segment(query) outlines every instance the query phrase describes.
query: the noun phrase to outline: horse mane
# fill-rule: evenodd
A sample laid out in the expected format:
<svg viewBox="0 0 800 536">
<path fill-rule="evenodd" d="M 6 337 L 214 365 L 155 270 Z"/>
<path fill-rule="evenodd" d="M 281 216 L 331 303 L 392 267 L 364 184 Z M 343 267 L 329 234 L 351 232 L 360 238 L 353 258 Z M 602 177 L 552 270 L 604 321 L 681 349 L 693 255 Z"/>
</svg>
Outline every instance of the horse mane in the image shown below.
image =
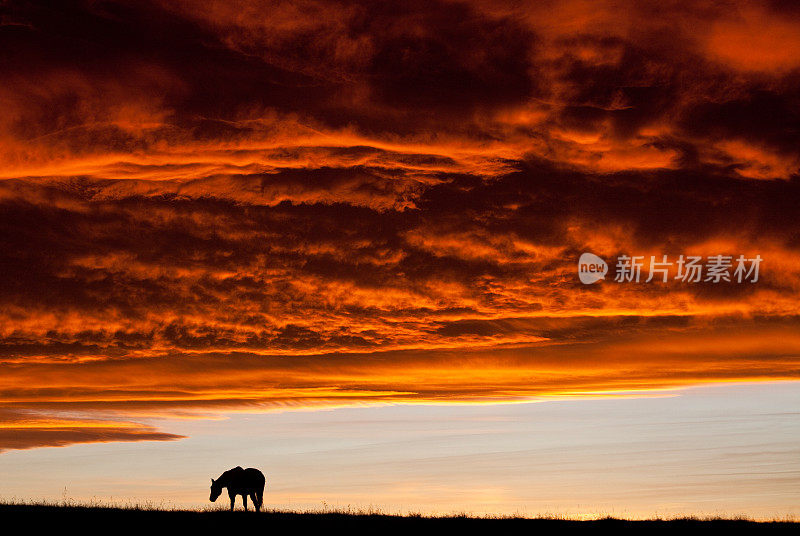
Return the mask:
<svg viewBox="0 0 800 536">
<path fill-rule="evenodd" d="M 224 486 L 228 481 L 231 476 L 236 473 L 243 471 L 243 468 L 240 466 L 236 466 L 238 467 L 233 468 L 222 473 L 222 475 L 216 480 Z"/>
</svg>

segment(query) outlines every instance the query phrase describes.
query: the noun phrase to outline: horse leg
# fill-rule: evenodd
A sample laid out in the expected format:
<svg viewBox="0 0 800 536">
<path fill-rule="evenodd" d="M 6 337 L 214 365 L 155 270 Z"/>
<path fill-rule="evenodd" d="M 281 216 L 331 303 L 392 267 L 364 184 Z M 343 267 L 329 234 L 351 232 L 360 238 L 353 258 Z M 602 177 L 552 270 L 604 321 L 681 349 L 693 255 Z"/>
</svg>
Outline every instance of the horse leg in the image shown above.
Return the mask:
<svg viewBox="0 0 800 536">
<path fill-rule="evenodd" d="M 244 493 L 242 494 L 244 507 L 245 511 L 247 511 L 247 495 L 248 494 Z"/>
<path fill-rule="evenodd" d="M 235 500 L 235 494 L 229 494 L 231 505 L 230 510 L 232 511 L 234 510 Z"/>
<path fill-rule="evenodd" d="M 257 495 L 255 492 L 250 493 L 250 497 L 253 503 L 256 510 L 260 512 L 260 504 L 258 500 Z"/>
</svg>

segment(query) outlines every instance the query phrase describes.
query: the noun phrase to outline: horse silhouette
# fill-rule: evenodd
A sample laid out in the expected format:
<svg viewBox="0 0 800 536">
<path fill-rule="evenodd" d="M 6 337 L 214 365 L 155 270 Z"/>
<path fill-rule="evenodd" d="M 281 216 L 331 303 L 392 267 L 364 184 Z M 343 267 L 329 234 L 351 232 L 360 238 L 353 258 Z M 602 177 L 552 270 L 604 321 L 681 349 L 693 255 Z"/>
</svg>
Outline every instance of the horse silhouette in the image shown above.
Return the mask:
<svg viewBox="0 0 800 536">
<path fill-rule="evenodd" d="M 260 470 L 253 468 L 244 469 L 239 466 L 224 472 L 217 480 L 212 478 L 210 501 L 215 502 L 222 492 L 222 488 L 227 488 L 231 504 L 231 511 L 234 510 L 235 499 L 236 495 L 242 495 L 245 510 L 247 510 L 247 497 L 250 496 L 257 511 L 259 511 L 263 502 L 263 493 L 265 485 L 265 478 L 263 474 Z"/>
</svg>

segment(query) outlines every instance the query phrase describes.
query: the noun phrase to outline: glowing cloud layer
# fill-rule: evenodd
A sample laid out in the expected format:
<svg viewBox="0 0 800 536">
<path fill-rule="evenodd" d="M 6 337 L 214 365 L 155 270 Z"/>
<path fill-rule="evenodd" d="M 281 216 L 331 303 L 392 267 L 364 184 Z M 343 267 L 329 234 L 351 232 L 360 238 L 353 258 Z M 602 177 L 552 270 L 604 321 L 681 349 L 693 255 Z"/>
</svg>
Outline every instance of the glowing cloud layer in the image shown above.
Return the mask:
<svg viewBox="0 0 800 536">
<path fill-rule="evenodd" d="M 474 402 L 641 391 L 707 382 L 798 378 L 800 371 L 798 297 L 800 270 L 800 54 L 800 12 L 781 2 L 692 3 L 637 2 L 623 10 L 611 2 L 327 2 L 184 2 L 10 2 L 0 22 L 0 103 L 0 450 L 97 441 L 176 439 L 134 419 L 254 409 L 391 402 Z M 579 284 L 574 263 L 584 250 L 609 258 L 622 254 L 760 254 L 765 260 L 758 284 Z"/>
</svg>

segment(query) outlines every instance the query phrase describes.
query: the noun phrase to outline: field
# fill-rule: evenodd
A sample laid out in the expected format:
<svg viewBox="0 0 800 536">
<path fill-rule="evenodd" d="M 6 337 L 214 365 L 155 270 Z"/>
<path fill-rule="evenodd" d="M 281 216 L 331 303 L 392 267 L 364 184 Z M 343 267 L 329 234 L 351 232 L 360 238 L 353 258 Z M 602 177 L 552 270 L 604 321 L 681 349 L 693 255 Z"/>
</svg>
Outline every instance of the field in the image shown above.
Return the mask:
<svg viewBox="0 0 800 536">
<path fill-rule="evenodd" d="M 690 519 L 631 521 L 610 518 L 590 521 L 577 521 L 557 519 L 479 518 L 465 516 L 439 517 L 323 513 L 249 512 L 158 510 L 149 509 L 11 504 L 0 504 L 0 517 L 4 527 L 17 527 L 13 532 L 75 529 L 83 533 L 103 532 L 113 534 L 117 532 L 159 534 L 169 532 L 214 534 L 240 531 L 255 534 L 278 531 L 285 534 L 294 531 L 322 534 L 342 531 L 346 533 L 401 534 L 416 536 L 424 534 L 457 534 L 465 532 L 515 534 L 677 534 L 682 536 L 688 533 L 753 534 L 798 534 L 800 523 L 780 521 L 762 522 L 734 519 Z"/>
</svg>

